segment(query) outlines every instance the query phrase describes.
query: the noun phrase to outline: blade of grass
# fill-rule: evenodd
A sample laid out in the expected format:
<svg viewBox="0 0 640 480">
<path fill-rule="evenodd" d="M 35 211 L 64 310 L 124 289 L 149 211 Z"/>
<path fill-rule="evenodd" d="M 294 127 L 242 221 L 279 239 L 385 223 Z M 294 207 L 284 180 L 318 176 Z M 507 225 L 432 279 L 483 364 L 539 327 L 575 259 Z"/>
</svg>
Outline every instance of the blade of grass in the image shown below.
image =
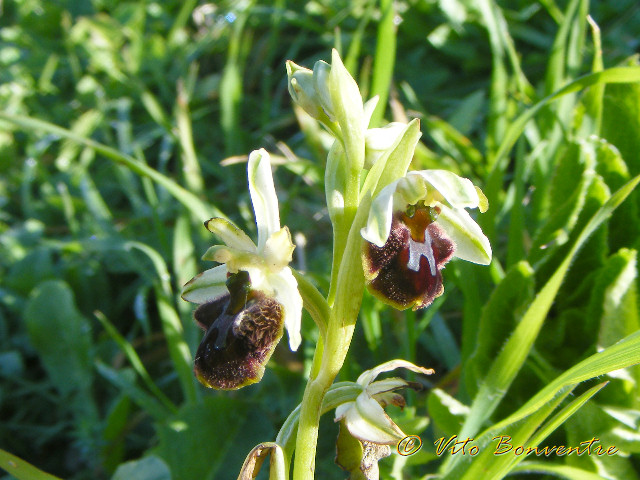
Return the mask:
<svg viewBox="0 0 640 480">
<path fill-rule="evenodd" d="M 112 339 L 116 342 L 131 364 L 134 370 L 142 380 L 150 391 L 155 395 L 159 402 L 163 404 L 168 410 L 175 414 L 178 410 L 171 400 L 159 389 L 148 373 L 133 346 L 122 336 L 108 319 L 101 312 L 97 311 L 94 314 Z"/>
<path fill-rule="evenodd" d="M 552 405 L 556 406 L 558 402 L 551 402 L 528 418 L 526 422 L 511 434 L 510 443 L 514 446 L 526 446 L 526 448 L 535 448 L 579 409 L 607 384 L 605 382 L 591 388 L 570 403 L 548 421 L 532 436 L 532 434 L 552 411 L 547 406 Z M 524 459 L 527 455 L 495 455 L 487 449 L 491 455 L 483 454 L 483 458 L 477 458 L 465 473 L 465 477 L 469 479 L 477 478 L 487 465 L 491 466 L 492 475 L 495 480 L 499 480 L 512 471 L 514 467 Z M 548 412 L 541 416 L 540 412 Z M 560 399 L 566 398 L 563 394 Z"/>
<path fill-rule="evenodd" d="M 101 155 L 125 166 L 138 175 L 150 178 L 163 187 L 177 200 L 198 218 L 208 218 L 215 216 L 226 218 L 224 214 L 215 207 L 206 203 L 171 179 L 129 155 L 123 154 L 117 150 L 88 138 L 77 135 L 69 130 L 44 121 L 26 116 L 9 114 L 5 112 L 0 112 L 0 119 L 17 126 L 27 131 L 41 131 L 68 139 L 91 148 Z"/>
<path fill-rule="evenodd" d="M 185 398 L 189 402 L 194 402 L 198 399 L 198 395 L 192 372 L 192 359 L 189 347 L 185 340 L 181 321 L 173 304 L 173 296 L 168 269 L 164 260 L 153 248 L 138 242 L 127 242 L 124 248 L 140 250 L 152 261 L 158 278 L 154 286 L 158 310 L 162 324 L 162 328 L 166 338 L 171 359 L 178 376 Z"/>
<path fill-rule="evenodd" d="M 371 97 L 378 95 L 379 100 L 373 113 L 370 124 L 372 128 L 380 125 L 385 113 L 395 63 L 396 49 L 396 35 L 397 27 L 395 23 L 395 19 L 396 15 L 392 0 L 380 0 L 381 19 L 378 28 L 375 57 L 374 58 L 372 86 L 371 87 Z"/>
<path fill-rule="evenodd" d="M 583 229 L 566 257 L 553 275 L 540 291 L 524 315 L 522 319 L 490 368 L 471 406 L 471 410 L 459 434 L 460 438 L 472 437 L 477 433 L 484 422 L 491 416 L 506 393 L 513 380 L 524 363 L 569 268 L 578 251 L 591 235 L 631 193 L 640 181 L 640 176 L 637 176 L 612 195 L 606 203 L 600 208 Z M 443 471 L 449 471 L 458 457 L 450 456 L 443 465 Z"/>
<path fill-rule="evenodd" d="M 10 475 L 18 480 L 62 480 L 41 470 L 18 457 L 9 453 L 4 450 L 0 449 L 0 468 L 4 469 Z"/>
</svg>

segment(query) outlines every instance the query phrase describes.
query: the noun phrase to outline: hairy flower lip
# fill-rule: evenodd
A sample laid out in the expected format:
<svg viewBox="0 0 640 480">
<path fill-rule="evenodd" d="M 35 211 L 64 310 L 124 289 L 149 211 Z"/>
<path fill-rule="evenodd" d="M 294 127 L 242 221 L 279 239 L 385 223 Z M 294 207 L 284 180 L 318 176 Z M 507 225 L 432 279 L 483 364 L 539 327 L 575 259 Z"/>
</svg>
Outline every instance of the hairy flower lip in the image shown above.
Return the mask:
<svg viewBox="0 0 640 480">
<path fill-rule="evenodd" d="M 430 305 L 436 297 L 440 296 L 444 291 L 441 270 L 454 253 L 455 246 L 438 225 L 431 220 L 426 208 L 416 209 L 413 219 L 403 214 L 396 214 L 393 219 L 391 232 L 384 246 L 380 248 L 369 242 L 363 241 L 362 256 L 366 284 L 369 290 L 375 297 L 399 310 L 403 310 L 411 307 L 415 310 Z"/>
<path fill-rule="evenodd" d="M 230 275 L 227 282 L 229 293 L 214 301 L 200 305 L 194 312 L 195 320 L 206 332 L 197 350 L 194 365 L 194 371 L 199 381 L 208 387 L 225 390 L 234 390 L 260 381 L 264 373 L 266 365 L 283 333 L 283 308 L 277 301 L 267 296 L 263 292 L 252 289 L 249 276 L 245 271 Z"/>
</svg>

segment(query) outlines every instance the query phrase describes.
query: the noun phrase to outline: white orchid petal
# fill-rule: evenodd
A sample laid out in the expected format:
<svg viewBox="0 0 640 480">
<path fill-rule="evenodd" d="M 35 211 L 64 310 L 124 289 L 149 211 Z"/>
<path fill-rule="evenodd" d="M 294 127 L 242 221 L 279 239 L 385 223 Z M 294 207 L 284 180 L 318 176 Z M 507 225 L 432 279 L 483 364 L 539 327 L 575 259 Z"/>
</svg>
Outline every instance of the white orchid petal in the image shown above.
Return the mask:
<svg viewBox="0 0 640 480">
<path fill-rule="evenodd" d="M 204 271 L 196 276 L 184 285 L 182 292 L 182 298 L 186 301 L 198 304 L 208 303 L 215 300 L 228 293 L 226 285 L 227 275 L 228 271 L 226 265 L 221 265 Z"/>
<path fill-rule="evenodd" d="M 375 198 L 372 202 L 366 226 L 361 229 L 361 236 L 367 241 L 379 247 L 383 247 L 387 240 L 391 229 L 394 203 L 394 194 L 399 181 L 395 181 L 384 187 Z"/>
<path fill-rule="evenodd" d="M 435 370 L 418 366 L 405 360 L 399 359 L 394 359 L 364 372 L 357 378 L 357 383 L 365 387 L 365 388 L 381 373 L 390 371 L 399 368 L 404 368 L 419 373 L 427 375 L 433 374 Z"/>
<path fill-rule="evenodd" d="M 367 129 L 374 111 L 379 101 L 379 95 L 376 95 L 364 103 L 363 107 L 364 121 L 364 128 Z"/>
<path fill-rule="evenodd" d="M 371 382 L 366 388 L 367 393 L 372 396 L 387 392 L 393 391 L 398 389 L 405 388 L 410 385 L 407 381 L 401 378 L 395 377 Z"/>
<path fill-rule="evenodd" d="M 248 168 L 248 177 L 249 189 L 255 215 L 256 222 L 258 230 L 258 251 L 261 252 L 264 247 L 267 240 L 272 234 L 280 230 L 280 222 L 277 198 L 272 175 L 270 161 L 270 157 L 267 151 L 263 149 L 252 151 L 249 157 Z"/>
<path fill-rule="evenodd" d="M 365 168 L 371 168 L 379 158 L 392 152 L 400 142 L 408 128 L 408 124 L 397 122 L 392 122 L 384 127 L 368 129 L 365 133 Z"/>
<path fill-rule="evenodd" d="M 271 235 L 267 240 L 264 248 L 263 255 L 267 267 L 275 271 L 279 270 L 287 266 L 292 260 L 292 254 L 295 247 L 292 242 L 290 233 L 287 227 L 284 227 Z"/>
<path fill-rule="evenodd" d="M 351 402 L 346 402 L 342 404 L 341 404 L 336 408 L 334 421 L 336 422 L 342 420 L 350 409 L 355 408 L 355 402 L 353 401 L 349 401 Z"/>
<path fill-rule="evenodd" d="M 303 302 L 298 289 L 297 282 L 289 267 L 285 267 L 279 273 L 268 276 L 267 281 L 274 290 L 275 294 L 275 299 L 283 306 L 284 312 L 284 323 L 288 333 L 290 349 L 296 352 L 301 342 L 301 319 Z"/>
<path fill-rule="evenodd" d="M 491 262 L 492 254 L 491 246 L 488 239 L 483 233 L 481 229 L 478 225 L 471 217 L 467 211 L 463 209 L 454 209 L 450 208 L 445 205 L 440 205 L 441 211 L 437 219 L 437 222 L 456 245 L 454 256 L 464 260 L 483 265 L 487 265 Z"/>
<path fill-rule="evenodd" d="M 205 222 L 205 227 L 212 233 L 214 234 L 223 241 L 225 245 L 238 249 L 253 252 L 257 251 L 254 243 L 246 233 L 225 219 L 219 218 L 213 218 Z"/>
<path fill-rule="evenodd" d="M 470 180 L 459 176 L 451 172 L 444 170 L 422 170 L 414 173 L 418 174 L 437 191 L 453 208 L 478 208 L 480 201 L 476 188 Z"/>
<path fill-rule="evenodd" d="M 386 444 L 390 445 L 395 444 L 400 440 L 406 436 L 402 431 L 389 417 L 377 401 L 365 393 L 359 395 L 356 399 L 355 405 L 348 409 L 344 414 L 344 419 L 347 427 L 351 435 L 361 440 L 381 444 Z"/>
</svg>

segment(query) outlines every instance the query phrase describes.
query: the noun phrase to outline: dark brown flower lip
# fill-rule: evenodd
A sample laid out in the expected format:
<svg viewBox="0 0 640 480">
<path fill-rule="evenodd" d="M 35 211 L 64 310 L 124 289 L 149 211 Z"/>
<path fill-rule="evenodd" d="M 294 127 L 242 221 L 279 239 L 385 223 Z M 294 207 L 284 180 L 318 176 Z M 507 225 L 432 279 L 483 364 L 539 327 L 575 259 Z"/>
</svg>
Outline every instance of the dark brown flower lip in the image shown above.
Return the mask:
<svg viewBox="0 0 640 480">
<path fill-rule="evenodd" d="M 247 272 L 241 272 L 229 276 L 227 283 L 230 293 L 213 302 L 199 306 L 194 313 L 196 321 L 206 332 L 197 350 L 194 365 L 194 370 L 198 380 L 206 386 L 217 389 L 232 390 L 260 381 L 264 373 L 265 366 L 283 333 L 283 309 L 279 302 L 259 291 L 252 290 Z"/>
<path fill-rule="evenodd" d="M 441 270 L 453 255 L 455 246 L 453 242 L 434 220 L 439 213 L 428 207 L 417 206 L 409 212 L 399 212 L 394 215 L 389 236 L 383 247 L 379 247 L 365 240 L 363 244 L 363 264 L 367 286 L 372 294 L 385 303 L 401 310 L 411 307 L 415 310 L 429 305 L 444 292 Z"/>
</svg>

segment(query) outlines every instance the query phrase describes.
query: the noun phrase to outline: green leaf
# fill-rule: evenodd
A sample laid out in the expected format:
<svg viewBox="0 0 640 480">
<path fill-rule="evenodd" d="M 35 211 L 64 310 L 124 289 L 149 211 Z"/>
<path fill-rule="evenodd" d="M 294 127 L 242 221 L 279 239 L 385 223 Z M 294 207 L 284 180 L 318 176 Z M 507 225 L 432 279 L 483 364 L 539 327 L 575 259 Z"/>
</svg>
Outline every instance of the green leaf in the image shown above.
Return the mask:
<svg viewBox="0 0 640 480">
<path fill-rule="evenodd" d="M 437 436 L 444 436 L 449 438 L 459 431 L 463 424 L 465 419 L 469 412 L 469 407 L 463 404 L 446 392 L 438 388 L 434 388 L 429 394 L 427 401 L 427 409 L 435 427 L 439 429 Z"/>
<path fill-rule="evenodd" d="M 60 480 L 59 478 L 42 471 L 25 461 L 1 449 L 0 450 L 0 467 L 18 480 Z"/>
<path fill-rule="evenodd" d="M 551 254 L 558 246 L 566 243 L 584 205 L 589 187 L 593 179 L 593 168 L 594 159 L 588 156 L 582 143 L 572 143 L 567 147 L 557 163 L 548 193 L 549 197 L 549 216 L 545 224 L 536 233 L 530 252 L 529 260 L 533 265 L 542 258 Z"/>
<path fill-rule="evenodd" d="M 527 262 L 522 261 L 511 268 L 501 282 L 496 286 L 483 309 L 475 340 L 475 350 L 466 362 L 463 371 L 464 379 L 468 394 L 473 397 L 484 379 L 494 359 L 522 317 L 526 308 L 533 298 L 535 282 L 533 270 Z"/>
<path fill-rule="evenodd" d="M 187 404 L 176 415 L 166 418 L 157 424 L 157 434 L 159 443 L 154 453 L 165 461 L 171 470 L 173 480 L 188 480 L 195 479 L 210 480 L 229 476 L 228 472 L 239 473 L 246 454 L 253 446 L 256 438 L 269 438 L 273 432 L 263 413 L 256 411 L 256 406 L 228 396 L 206 397 L 200 404 Z"/>
<path fill-rule="evenodd" d="M 572 261 L 579 250 L 592 234 L 630 194 L 640 181 L 640 175 L 626 184 L 619 190 L 600 208 L 583 229 L 570 251 L 554 274 L 537 295 L 524 315 L 521 321 L 488 371 L 485 382 L 481 386 L 471 406 L 471 411 L 459 435 L 463 439 L 475 435 L 481 426 L 494 412 L 525 361 L 532 346 L 539 332 Z M 460 457 L 450 456 L 443 466 L 443 471 L 449 471 Z"/>
<path fill-rule="evenodd" d="M 64 395 L 76 391 L 87 391 L 91 386 L 92 380 L 90 352 L 91 344 L 91 329 L 88 320 L 81 315 L 76 308 L 73 293 L 65 282 L 54 280 L 42 282 L 36 289 L 27 304 L 25 312 L 25 321 L 30 340 L 40 356 L 49 376 L 58 390 Z"/>
<path fill-rule="evenodd" d="M 604 95 L 602 129 L 602 136 L 618 148 L 632 175 L 640 174 L 640 159 L 638 155 L 640 148 L 640 137 L 637 133 L 640 129 L 640 83 L 636 82 L 606 86 Z M 629 62 L 631 68 L 638 69 L 638 58 Z"/>
<path fill-rule="evenodd" d="M 140 480 L 172 480 L 171 472 L 165 462 L 156 456 L 152 455 L 139 460 L 130 461 L 120 465 L 110 480 L 129 480 L 133 479 Z"/>
</svg>

